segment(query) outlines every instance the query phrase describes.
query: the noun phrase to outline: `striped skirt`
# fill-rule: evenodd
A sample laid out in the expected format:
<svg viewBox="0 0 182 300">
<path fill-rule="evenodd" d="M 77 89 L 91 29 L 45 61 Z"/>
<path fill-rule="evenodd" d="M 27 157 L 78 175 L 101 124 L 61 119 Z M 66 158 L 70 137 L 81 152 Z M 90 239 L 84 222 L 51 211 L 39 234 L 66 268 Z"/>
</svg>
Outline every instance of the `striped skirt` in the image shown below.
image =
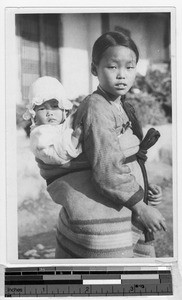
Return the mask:
<svg viewBox="0 0 182 300">
<path fill-rule="evenodd" d="M 59 216 L 57 227 L 57 237 L 56 258 L 62 259 L 65 258 L 118 258 L 145 257 L 149 257 L 154 256 L 154 249 L 153 245 L 146 245 L 143 239 L 143 234 L 139 229 L 132 225 L 131 218 L 131 211 L 125 207 L 122 207 L 119 211 L 113 208 L 110 201 L 96 192 L 91 182 L 91 171 L 84 171 L 70 174 L 56 180 L 47 187 L 48 191 L 52 199 L 58 204 L 62 205 Z"/>
</svg>

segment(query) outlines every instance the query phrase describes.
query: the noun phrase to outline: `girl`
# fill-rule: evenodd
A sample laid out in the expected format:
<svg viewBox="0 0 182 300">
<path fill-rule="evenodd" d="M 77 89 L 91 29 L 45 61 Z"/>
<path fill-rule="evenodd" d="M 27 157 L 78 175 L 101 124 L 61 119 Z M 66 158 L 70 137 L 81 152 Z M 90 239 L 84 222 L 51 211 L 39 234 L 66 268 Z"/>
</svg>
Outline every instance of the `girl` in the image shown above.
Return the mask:
<svg viewBox="0 0 182 300">
<path fill-rule="evenodd" d="M 159 230 L 166 230 L 165 220 L 156 208 L 147 205 L 144 201 L 148 192 L 145 168 L 142 162 L 146 157 L 146 149 L 152 145 L 158 137 L 153 129 L 142 142 L 143 135 L 133 109 L 125 100 L 125 96 L 131 87 L 135 79 L 137 62 L 139 58 L 138 50 L 134 42 L 129 37 L 117 32 L 109 32 L 98 38 L 93 47 L 91 68 L 92 74 L 98 78 L 99 84 L 97 90 L 83 100 L 77 111 L 74 124 L 75 128 L 81 123 L 83 130 L 83 153 L 62 168 L 56 167 L 54 177 L 52 171 L 52 166 L 45 166 L 39 160 L 39 166 L 48 184 L 48 191 L 54 201 L 62 205 L 58 222 L 56 258 L 121 258 L 141 256 L 149 257 L 154 256 L 153 242 L 151 236 L 144 235 L 144 230 L 150 233 Z M 152 200 L 161 198 L 161 190 L 157 187 L 151 187 L 150 191 Z"/>
</svg>

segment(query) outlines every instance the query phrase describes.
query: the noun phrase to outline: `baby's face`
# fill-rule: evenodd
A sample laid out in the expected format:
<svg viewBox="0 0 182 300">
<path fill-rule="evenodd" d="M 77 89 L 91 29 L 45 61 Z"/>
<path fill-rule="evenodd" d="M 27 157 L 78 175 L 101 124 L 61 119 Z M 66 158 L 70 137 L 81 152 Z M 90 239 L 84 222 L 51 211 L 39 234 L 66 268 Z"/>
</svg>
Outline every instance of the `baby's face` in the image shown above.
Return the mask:
<svg viewBox="0 0 182 300">
<path fill-rule="evenodd" d="M 38 106 L 35 106 L 35 114 L 36 112 L 35 121 L 36 125 L 42 125 L 47 124 L 56 125 L 61 124 L 64 120 L 63 114 L 63 110 L 60 109 L 58 105 L 58 101 L 55 99 L 51 99 Z"/>
</svg>

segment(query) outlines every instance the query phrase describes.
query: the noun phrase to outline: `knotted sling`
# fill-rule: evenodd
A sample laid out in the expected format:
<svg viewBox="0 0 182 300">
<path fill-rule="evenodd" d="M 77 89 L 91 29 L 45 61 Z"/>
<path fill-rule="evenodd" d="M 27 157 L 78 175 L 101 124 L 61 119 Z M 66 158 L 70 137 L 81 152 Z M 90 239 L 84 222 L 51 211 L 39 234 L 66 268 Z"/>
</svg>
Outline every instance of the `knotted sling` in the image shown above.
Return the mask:
<svg viewBox="0 0 182 300">
<path fill-rule="evenodd" d="M 123 107 L 128 117 L 132 124 L 132 128 L 133 132 L 141 141 L 139 151 L 134 156 L 136 157 L 130 157 L 126 160 L 129 161 L 137 159 L 142 171 L 144 179 L 144 183 L 145 187 L 144 192 L 144 201 L 147 205 L 148 203 L 147 195 L 148 193 L 148 181 L 147 174 L 145 166 L 145 162 L 147 159 L 147 153 L 148 149 L 152 147 L 157 141 L 159 139 L 160 135 L 159 131 L 153 128 L 150 128 L 147 132 L 144 138 L 143 139 L 143 135 L 141 127 L 136 117 L 134 109 L 128 102 L 124 101 L 123 103 Z M 145 230 L 144 235 L 145 233 L 145 240 L 146 242 L 154 240 L 154 236 L 153 233 L 148 232 L 150 231 Z"/>
</svg>

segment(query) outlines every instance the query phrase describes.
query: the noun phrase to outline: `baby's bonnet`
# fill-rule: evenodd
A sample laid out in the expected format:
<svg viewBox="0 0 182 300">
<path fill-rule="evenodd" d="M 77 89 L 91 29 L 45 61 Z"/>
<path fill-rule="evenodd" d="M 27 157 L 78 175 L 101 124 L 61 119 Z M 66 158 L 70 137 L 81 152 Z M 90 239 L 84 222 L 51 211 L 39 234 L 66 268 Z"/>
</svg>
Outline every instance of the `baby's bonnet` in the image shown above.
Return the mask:
<svg viewBox="0 0 182 300">
<path fill-rule="evenodd" d="M 28 100 L 29 98 L 29 103 L 27 106 L 27 110 L 22 117 L 26 120 L 28 120 L 35 117 L 35 113 L 34 109 L 36 105 L 40 105 L 47 101 L 52 99 L 56 99 L 58 101 L 58 105 L 60 109 L 67 110 L 71 110 L 73 105 L 72 105 L 71 101 L 67 99 L 65 90 L 61 83 L 55 78 L 54 78 L 50 76 L 43 76 L 34 81 L 30 87 L 29 91 Z"/>
</svg>

